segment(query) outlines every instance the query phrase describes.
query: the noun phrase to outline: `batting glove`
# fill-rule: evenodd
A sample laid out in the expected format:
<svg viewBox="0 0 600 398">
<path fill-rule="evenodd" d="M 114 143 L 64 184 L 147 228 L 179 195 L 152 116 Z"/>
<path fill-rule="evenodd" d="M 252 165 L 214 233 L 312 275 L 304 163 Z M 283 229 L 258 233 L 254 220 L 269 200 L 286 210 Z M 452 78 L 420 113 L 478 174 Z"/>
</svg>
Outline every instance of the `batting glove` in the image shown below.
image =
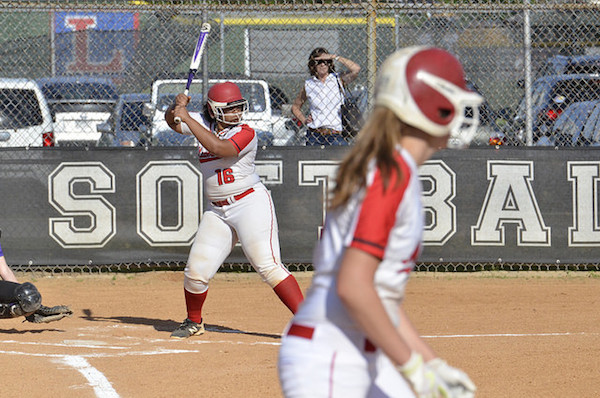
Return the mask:
<svg viewBox="0 0 600 398">
<path fill-rule="evenodd" d="M 446 384 L 429 366 L 425 364 L 422 356 L 416 352 L 412 352 L 409 360 L 403 365 L 398 365 L 397 369 L 410 384 L 418 398 L 450 398 L 450 393 Z"/>
<path fill-rule="evenodd" d="M 453 398 L 473 398 L 475 395 L 476 387 L 466 373 L 461 370 L 448 365 L 445 361 L 440 358 L 436 358 L 427 362 L 427 365 L 435 371 L 443 381 L 447 384 Z"/>
</svg>

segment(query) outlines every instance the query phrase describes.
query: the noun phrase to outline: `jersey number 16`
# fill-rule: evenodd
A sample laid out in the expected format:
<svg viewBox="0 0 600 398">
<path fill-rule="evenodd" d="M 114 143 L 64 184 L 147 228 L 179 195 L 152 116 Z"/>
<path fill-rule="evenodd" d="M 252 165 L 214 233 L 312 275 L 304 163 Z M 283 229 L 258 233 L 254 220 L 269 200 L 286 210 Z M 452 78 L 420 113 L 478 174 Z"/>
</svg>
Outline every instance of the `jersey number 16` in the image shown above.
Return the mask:
<svg viewBox="0 0 600 398">
<path fill-rule="evenodd" d="M 229 183 L 233 183 L 235 180 L 232 169 L 230 168 L 226 168 L 228 169 L 216 169 L 215 171 L 217 175 L 218 181 L 218 185 L 228 184 Z"/>
</svg>

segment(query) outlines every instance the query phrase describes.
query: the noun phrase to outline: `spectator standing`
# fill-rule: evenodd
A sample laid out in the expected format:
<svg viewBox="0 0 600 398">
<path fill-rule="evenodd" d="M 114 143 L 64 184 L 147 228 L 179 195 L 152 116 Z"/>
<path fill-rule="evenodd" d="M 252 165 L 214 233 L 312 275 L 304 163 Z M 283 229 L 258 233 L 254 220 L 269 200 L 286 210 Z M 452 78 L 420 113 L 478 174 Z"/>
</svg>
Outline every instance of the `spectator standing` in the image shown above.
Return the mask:
<svg viewBox="0 0 600 398">
<path fill-rule="evenodd" d="M 335 54 L 330 54 L 325 48 L 319 47 L 311 51 L 308 62 L 308 69 L 311 76 L 304 83 L 292 106 L 292 112 L 297 119 L 307 127 L 306 140 L 306 146 L 321 145 L 348 145 L 342 133 L 342 127 L 341 108 L 344 98 L 342 87 L 356 79 L 361 68 L 358 64 L 349 59 Z M 345 73 L 337 74 L 334 61 L 343 65 L 348 69 Z M 309 108 L 307 116 L 303 113 L 302 107 L 308 101 Z"/>
</svg>

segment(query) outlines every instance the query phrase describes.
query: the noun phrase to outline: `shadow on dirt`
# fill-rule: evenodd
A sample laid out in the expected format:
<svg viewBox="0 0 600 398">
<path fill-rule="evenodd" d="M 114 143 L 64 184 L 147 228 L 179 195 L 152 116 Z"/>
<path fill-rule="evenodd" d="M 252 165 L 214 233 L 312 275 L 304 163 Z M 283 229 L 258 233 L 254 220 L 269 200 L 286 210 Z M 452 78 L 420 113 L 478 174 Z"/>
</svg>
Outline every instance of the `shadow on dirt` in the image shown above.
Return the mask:
<svg viewBox="0 0 600 398">
<path fill-rule="evenodd" d="M 82 319 L 94 322 L 109 322 L 152 326 L 156 331 L 163 332 L 171 332 L 177 328 L 181 323 L 173 320 L 166 320 L 140 317 L 124 316 L 114 316 L 108 317 L 94 316 L 91 310 L 87 309 L 84 309 Z M 226 326 L 210 324 L 205 323 L 205 328 L 207 332 L 241 334 L 276 339 L 280 339 L 282 335 L 276 334 L 246 331 L 232 328 Z"/>
<path fill-rule="evenodd" d="M 35 329 L 19 330 L 12 328 L 14 329 L 0 329 L 0 335 L 8 334 L 27 334 L 29 333 L 34 334 L 38 334 L 46 332 L 65 332 L 65 330 L 63 329 L 50 328 L 40 329 Z"/>
</svg>

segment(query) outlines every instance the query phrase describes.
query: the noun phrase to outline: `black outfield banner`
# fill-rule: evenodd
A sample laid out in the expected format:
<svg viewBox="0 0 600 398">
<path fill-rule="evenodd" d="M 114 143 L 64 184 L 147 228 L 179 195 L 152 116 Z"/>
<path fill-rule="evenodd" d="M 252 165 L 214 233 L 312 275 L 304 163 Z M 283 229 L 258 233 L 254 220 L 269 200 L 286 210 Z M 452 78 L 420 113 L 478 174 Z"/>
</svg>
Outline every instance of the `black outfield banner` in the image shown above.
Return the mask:
<svg viewBox="0 0 600 398">
<path fill-rule="evenodd" d="M 1 242 L 10 264 L 18 265 L 92 265 L 185 261 L 204 208 L 208 205 L 204 199 L 196 152 L 193 148 L 71 149 L 0 149 L 0 216 Z M 425 244 L 420 262 L 450 262 L 597 263 L 600 256 L 600 160 L 596 149 L 482 148 L 442 151 L 420 168 L 426 219 Z M 257 171 L 273 195 L 278 218 L 283 261 L 287 263 L 309 263 L 326 214 L 325 195 L 331 187 L 339 160 L 347 150 L 342 147 L 276 147 L 258 150 Z M 242 263 L 247 261 L 237 246 L 228 261 Z"/>
</svg>

